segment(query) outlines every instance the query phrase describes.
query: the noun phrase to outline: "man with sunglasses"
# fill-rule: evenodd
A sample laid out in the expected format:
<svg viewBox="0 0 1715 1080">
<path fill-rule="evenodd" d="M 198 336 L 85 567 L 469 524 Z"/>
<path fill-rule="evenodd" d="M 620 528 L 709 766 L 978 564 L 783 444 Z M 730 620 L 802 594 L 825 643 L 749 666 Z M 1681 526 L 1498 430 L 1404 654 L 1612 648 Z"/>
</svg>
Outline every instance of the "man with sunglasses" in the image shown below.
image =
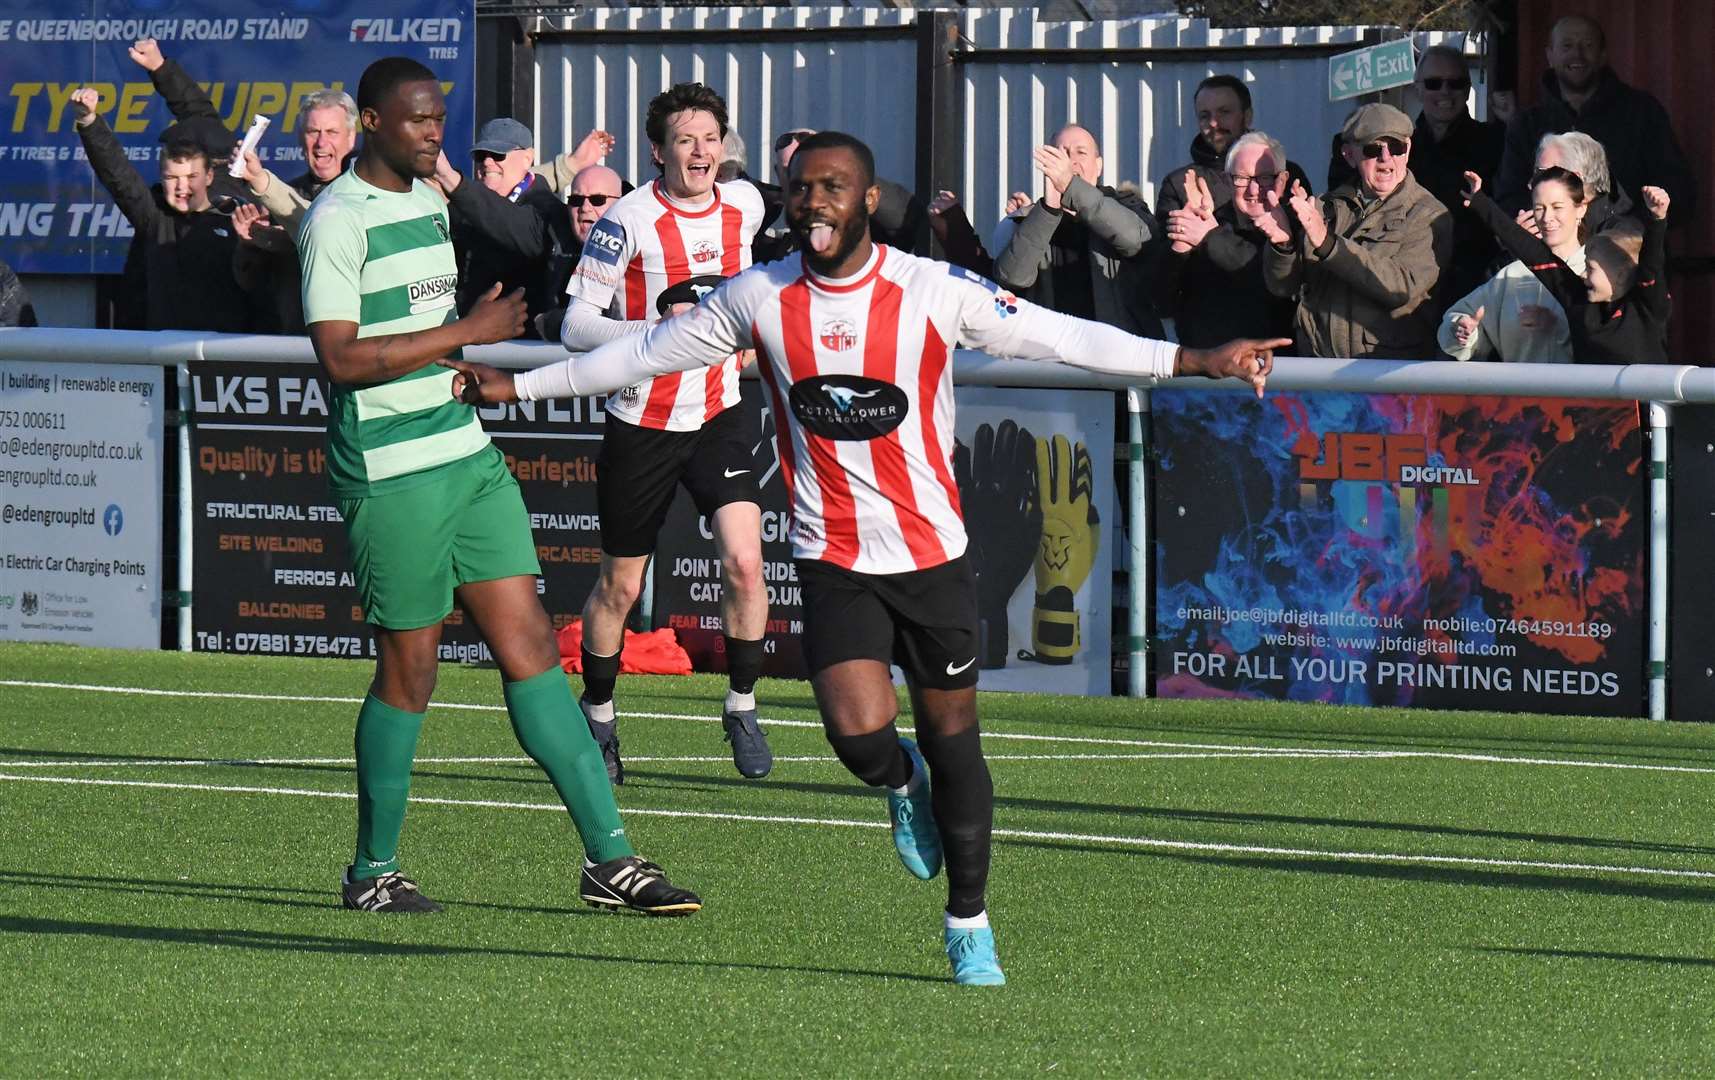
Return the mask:
<svg viewBox="0 0 1715 1080">
<path fill-rule="evenodd" d="M 529 316 L 524 337 L 535 337 L 535 317 L 554 306 L 549 267 L 553 254 L 573 247 L 571 218 L 547 179 L 532 171 L 536 160 L 532 131 L 515 119 L 503 117 L 485 122 L 471 151 L 476 182 L 469 182 L 441 156 L 434 178 L 448 198 L 460 282 L 456 309 L 465 314 L 497 282 L 505 293 L 523 287 Z"/>
<path fill-rule="evenodd" d="M 1436 334 L 1441 313 L 1435 302 L 1439 283 L 1451 259 L 1453 238 L 1451 214 L 1409 172 L 1414 127 L 1408 116 L 1391 106 L 1374 102 L 1356 109 L 1342 128 L 1342 155 L 1358 177 L 1319 200 L 1296 185 L 1283 196 L 1268 192 L 1265 211 L 1251 218 L 1268 240 L 1264 268 L 1271 293 L 1299 300 L 1295 335 L 1298 348 L 1308 355 L 1332 358 L 1429 359 L 1439 354 Z"/>
<path fill-rule="evenodd" d="M 1447 278 L 1442 285 L 1442 296 L 1449 301 L 1464 296 L 1488 279 L 1489 265 L 1498 251 L 1492 234 L 1464 204 L 1460 195 L 1463 173 L 1474 172 L 1490 184 L 1500 161 L 1505 133 L 1494 126 L 1476 121 L 1469 113 L 1466 102 L 1472 85 L 1463 54 L 1450 46 L 1438 45 L 1425 49 L 1416 68 L 1415 88 L 1422 107 L 1413 132 L 1409 169 L 1417 181 L 1453 214 L 1454 254 Z"/>
</svg>

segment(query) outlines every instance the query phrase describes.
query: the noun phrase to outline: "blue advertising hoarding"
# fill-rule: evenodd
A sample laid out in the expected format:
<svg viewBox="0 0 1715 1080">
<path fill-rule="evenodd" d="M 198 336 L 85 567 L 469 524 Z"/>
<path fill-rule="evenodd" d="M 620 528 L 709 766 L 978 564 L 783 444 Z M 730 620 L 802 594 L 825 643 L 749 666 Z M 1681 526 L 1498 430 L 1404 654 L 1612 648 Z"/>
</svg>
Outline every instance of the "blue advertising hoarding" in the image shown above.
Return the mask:
<svg viewBox="0 0 1715 1080">
<path fill-rule="evenodd" d="M 69 97 L 78 87 L 92 86 L 101 94 L 101 111 L 147 182 L 157 178 L 160 133 L 173 119 L 144 69 L 130 59 L 127 49 L 139 38 L 154 37 L 167 58 L 176 61 L 205 89 L 236 139 L 258 114 L 272 121 L 259 151 L 265 165 L 287 181 L 304 172 L 295 113 L 303 95 L 328 86 L 354 92 L 364 66 L 386 55 L 411 55 L 437 73 L 448 93 L 448 155 L 459 161 L 474 136 L 475 29 L 473 0 L 440 4 L 414 0 L 219 0 L 84 0 L 53 6 L 37 0 L 0 0 L 0 128 L 0 253 L 15 270 L 26 273 L 117 273 L 133 233 L 84 160 Z"/>
</svg>

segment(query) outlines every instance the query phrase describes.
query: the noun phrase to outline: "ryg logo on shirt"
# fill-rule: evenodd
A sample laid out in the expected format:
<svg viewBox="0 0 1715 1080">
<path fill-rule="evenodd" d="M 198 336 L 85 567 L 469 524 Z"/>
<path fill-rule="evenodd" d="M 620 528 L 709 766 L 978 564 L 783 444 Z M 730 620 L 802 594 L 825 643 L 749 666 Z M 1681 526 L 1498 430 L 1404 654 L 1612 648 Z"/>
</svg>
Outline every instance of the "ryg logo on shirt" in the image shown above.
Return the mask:
<svg viewBox="0 0 1715 1080">
<path fill-rule="evenodd" d="M 594 225 L 584 245 L 584 252 L 600 262 L 615 266 L 619 264 L 624 247 L 624 228 L 610 219 L 603 218 Z"/>
<path fill-rule="evenodd" d="M 905 391 L 891 383 L 856 375 L 822 375 L 799 381 L 789 391 L 789 403 L 794 415 L 810 433 L 831 439 L 845 441 L 864 441 L 885 436 L 900 426 L 910 411 Z"/>
</svg>

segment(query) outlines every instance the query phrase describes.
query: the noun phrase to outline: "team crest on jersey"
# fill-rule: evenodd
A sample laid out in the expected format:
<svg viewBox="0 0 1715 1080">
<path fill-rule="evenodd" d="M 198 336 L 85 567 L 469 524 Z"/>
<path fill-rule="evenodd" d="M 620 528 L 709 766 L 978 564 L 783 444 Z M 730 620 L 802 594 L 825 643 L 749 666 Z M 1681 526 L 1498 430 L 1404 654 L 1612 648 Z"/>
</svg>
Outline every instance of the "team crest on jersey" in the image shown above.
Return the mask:
<svg viewBox="0 0 1715 1080">
<path fill-rule="evenodd" d="M 858 341 L 857 329 L 852 322 L 843 318 L 834 318 L 824 321 L 821 327 L 819 339 L 823 346 L 835 352 L 844 352 L 854 347 Z"/>
<path fill-rule="evenodd" d="M 450 234 L 446 220 L 440 214 L 433 217 L 435 229 L 440 239 L 443 243 L 450 241 Z"/>
<path fill-rule="evenodd" d="M 707 240 L 697 240 L 691 247 L 689 251 L 691 259 L 695 262 L 706 262 L 718 260 L 721 254 L 719 247 Z"/>
</svg>

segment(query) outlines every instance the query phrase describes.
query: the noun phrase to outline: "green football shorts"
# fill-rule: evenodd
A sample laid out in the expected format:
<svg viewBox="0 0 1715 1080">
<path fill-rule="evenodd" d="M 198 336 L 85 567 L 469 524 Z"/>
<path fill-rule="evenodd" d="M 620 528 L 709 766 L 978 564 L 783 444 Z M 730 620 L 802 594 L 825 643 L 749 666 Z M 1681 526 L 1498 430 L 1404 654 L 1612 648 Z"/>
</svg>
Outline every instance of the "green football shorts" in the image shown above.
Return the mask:
<svg viewBox="0 0 1715 1080">
<path fill-rule="evenodd" d="M 452 610 L 454 588 L 467 583 L 541 573 L 528 516 L 518 484 L 506 466 L 503 454 L 493 446 L 436 470 L 436 480 L 390 494 L 337 500 L 344 521 L 365 621 L 389 629 L 413 629 L 440 623 Z"/>
</svg>

